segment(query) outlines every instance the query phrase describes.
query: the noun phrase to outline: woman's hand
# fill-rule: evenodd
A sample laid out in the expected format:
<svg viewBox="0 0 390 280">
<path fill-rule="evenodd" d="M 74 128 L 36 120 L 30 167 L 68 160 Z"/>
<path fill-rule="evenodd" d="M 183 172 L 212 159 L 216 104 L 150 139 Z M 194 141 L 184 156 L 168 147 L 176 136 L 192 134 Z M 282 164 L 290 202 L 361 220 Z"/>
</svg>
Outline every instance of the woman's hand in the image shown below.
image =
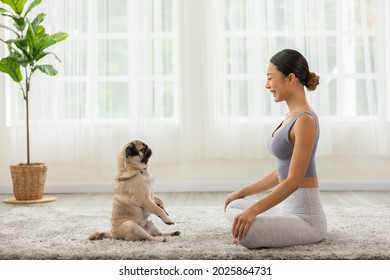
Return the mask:
<svg viewBox="0 0 390 280">
<path fill-rule="evenodd" d="M 245 237 L 251 225 L 255 219 L 256 218 L 256 214 L 249 208 L 244 211 L 236 216 L 233 223 L 232 228 L 232 234 L 235 240 L 240 240 L 244 237 Z"/>
<path fill-rule="evenodd" d="M 228 194 L 225 201 L 224 207 L 224 211 L 226 211 L 226 208 L 228 204 L 232 201 L 237 199 L 240 198 L 237 192 L 233 192 L 229 194 Z"/>
</svg>

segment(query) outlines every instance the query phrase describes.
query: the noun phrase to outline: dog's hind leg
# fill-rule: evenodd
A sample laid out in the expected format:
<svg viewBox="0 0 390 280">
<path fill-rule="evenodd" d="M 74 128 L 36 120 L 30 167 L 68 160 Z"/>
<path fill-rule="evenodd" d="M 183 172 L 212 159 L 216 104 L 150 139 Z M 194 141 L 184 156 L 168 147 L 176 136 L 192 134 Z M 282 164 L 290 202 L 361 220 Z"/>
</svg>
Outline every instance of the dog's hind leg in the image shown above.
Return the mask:
<svg viewBox="0 0 390 280">
<path fill-rule="evenodd" d="M 122 223 L 120 227 L 111 233 L 112 237 L 118 239 L 122 239 L 128 241 L 135 241 L 146 240 L 160 242 L 164 242 L 165 238 L 162 236 L 152 236 L 140 226 L 136 223 L 132 221 L 126 221 Z"/>
<path fill-rule="evenodd" d="M 148 222 L 145 227 L 146 231 L 151 235 L 154 236 L 178 236 L 180 235 L 180 231 L 176 231 L 167 233 L 162 233 L 159 229 L 152 221 L 148 221 Z"/>
</svg>

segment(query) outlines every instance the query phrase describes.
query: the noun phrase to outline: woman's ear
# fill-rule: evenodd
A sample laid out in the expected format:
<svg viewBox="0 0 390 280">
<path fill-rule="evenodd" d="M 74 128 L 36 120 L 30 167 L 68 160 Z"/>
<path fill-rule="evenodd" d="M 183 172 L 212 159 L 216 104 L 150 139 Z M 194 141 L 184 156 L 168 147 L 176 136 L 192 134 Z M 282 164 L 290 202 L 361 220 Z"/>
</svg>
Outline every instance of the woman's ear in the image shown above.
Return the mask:
<svg viewBox="0 0 390 280">
<path fill-rule="evenodd" d="M 286 78 L 287 79 L 287 83 L 290 85 L 292 85 L 296 84 L 297 81 L 299 81 L 297 77 L 294 73 L 290 73 Z"/>
<path fill-rule="evenodd" d="M 297 78 L 295 75 L 296 74 L 290 73 L 287 77 L 287 79 L 288 83 L 292 85 L 293 84 L 296 82 Z"/>
</svg>

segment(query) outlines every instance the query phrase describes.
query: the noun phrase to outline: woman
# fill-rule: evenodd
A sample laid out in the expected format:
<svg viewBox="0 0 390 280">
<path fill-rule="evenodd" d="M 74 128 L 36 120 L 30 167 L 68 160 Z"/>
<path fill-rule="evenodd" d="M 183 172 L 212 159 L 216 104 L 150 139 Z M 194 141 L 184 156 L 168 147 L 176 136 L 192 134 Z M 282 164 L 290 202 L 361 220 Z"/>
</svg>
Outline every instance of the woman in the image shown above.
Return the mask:
<svg viewBox="0 0 390 280">
<path fill-rule="evenodd" d="M 281 247 L 308 244 L 323 240 L 326 236 L 327 224 L 320 198 L 319 187 L 315 163 L 315 154 L 319 137 L 319 129 L 317 116 L 309 104 L 305 94 L 304 86 L 309 90 L 315 90 L 319 82 L 319 76 L 309 70 L 307 61 L 298 51 L 286 49 L 279 52 L 272 57 L 268 66 L 266 87 L 272 95 L 275 102 L 286 102 L 289 110 L 283 121 L 271 135 L 269 145 L 270 151 L 277 159 L 277 169 L 258 181 L 239 190 L 228 194 L 225 203 L 225 210 L 227 218 L 232 224 L 233 244 L 240 244 L 248 248 Z M 258 201 L 253 201 L 245 197 L 273 188 L 274 190 Z M 274 213 L 277 207 L 281 209 L 278 213 Z"/>
</svg>

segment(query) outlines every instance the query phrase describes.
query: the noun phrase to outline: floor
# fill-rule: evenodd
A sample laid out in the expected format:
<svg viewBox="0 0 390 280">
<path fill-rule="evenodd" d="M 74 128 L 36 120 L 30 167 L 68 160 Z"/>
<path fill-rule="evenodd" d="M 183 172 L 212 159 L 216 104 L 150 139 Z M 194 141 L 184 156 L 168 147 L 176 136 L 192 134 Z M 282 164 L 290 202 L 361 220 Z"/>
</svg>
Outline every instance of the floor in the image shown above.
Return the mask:
<svg viewBox="0 0 390 280">
<path fill-rule="evenodd" d="M 322 201 L 324 205 L 375 205 L 382 204 L 390 205 L 390 191 L 371 191 L 373 192 L 363 191 L 333 192 L 321 192 Z M 187 192 L 183 193 L 177 192 L 173 192 L 169 193 L 158 193 L 158 195 L 162 197 L 165 203 L 168 207 L 191 206 L 198 206 L 202 207 L 207 206 L 218 206 L 223 207 L 224 201 L 227 193 L 223 192 Z M 112 193 L 79 193 L 77 194 L 52 194 L 57 197 L 57 201 L 37 204 L 28 204 L 28 206 L 41 207 L 111 207 L 112 201 Z M 7 212 L 18 205 L 1 202 L 11 195 L 0 194 L 0 214 Z M 260 194 L 255 198 L 261 198 Z"/>
</svg>

